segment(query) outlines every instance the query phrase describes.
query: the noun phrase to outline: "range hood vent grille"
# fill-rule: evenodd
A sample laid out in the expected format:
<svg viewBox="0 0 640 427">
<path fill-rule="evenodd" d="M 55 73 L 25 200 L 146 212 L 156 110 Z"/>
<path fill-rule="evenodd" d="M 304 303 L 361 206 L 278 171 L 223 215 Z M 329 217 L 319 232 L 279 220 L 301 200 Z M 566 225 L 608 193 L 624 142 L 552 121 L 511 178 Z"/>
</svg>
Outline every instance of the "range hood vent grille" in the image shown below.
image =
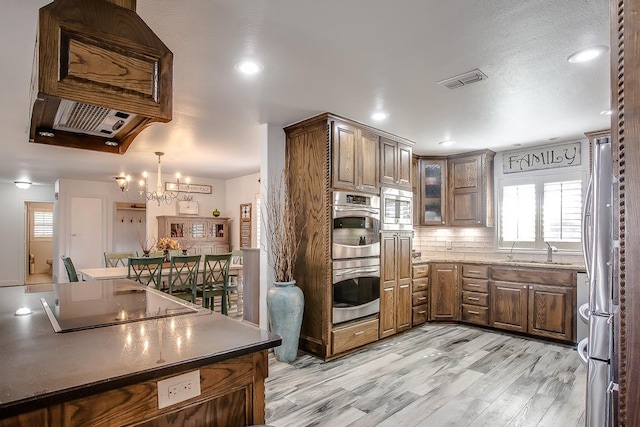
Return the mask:
<svg viewBox="0 0 640 427">
<path fill-rule="evenodd" d="M 56 113 L 53 129 L 89 134 L 99 136 L 108 137 L 118 134 L 116 133 L 133 119 L 135 115 L 128 113 L 88 104 L 66 100 L 61 100 L 59 109 Z"/>
<path fill-rule="evenodd" d="M 63 127 L 92 132 L 95 132 L 100 124 L 106 117 L 109 113 L 109 109 L 93 105 L 78 103 L 72 103 L 71 111 L 69 113 L 68 118 Z M 57 119 L 55 124 L 59 124 Z M 63 112 L 63 109 L 58 110 Z"/>
<path fill-rule="evenodd" d="M 482 81 L 488 79 L 488 76 L 478 69 L 475 69 L 468 72 L 449 78 L 437 82 L 438 85 L 442 85 L 450 89 L 455 89 L 464 86 Z"/>
</svg>

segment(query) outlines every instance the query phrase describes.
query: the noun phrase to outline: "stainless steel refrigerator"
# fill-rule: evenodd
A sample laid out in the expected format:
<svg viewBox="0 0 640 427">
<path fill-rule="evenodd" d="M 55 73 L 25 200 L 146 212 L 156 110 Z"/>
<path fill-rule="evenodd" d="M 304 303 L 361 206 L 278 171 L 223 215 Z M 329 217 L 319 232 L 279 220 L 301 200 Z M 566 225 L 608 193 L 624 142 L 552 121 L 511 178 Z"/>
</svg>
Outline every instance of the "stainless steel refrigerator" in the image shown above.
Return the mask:
<svg viewBox="0 0 640 427">
<path fill-rule="evenodd" d="M 587 366 L 586 427 L 614 426 L 614 414 L 612 393 L 617 391 L 617 380 L 612 364 L 614 353 L 614 326 L 616 306 L 614 302 L 614 250 L 615 246 L 613 221 L 614 197 L 614 186 L 615 180 L 612 173 L 612 163 L 611 144 L 609 138 L 601 138 L 596 140 L 593 146 L 593 169 L 585 203 L 583 217 L 583 248 L 589 283 L 589 302 L 578 309 L 580 316 L 588 322 L 589 336 L 578 343 L 578 352 Z"/>
</svg>

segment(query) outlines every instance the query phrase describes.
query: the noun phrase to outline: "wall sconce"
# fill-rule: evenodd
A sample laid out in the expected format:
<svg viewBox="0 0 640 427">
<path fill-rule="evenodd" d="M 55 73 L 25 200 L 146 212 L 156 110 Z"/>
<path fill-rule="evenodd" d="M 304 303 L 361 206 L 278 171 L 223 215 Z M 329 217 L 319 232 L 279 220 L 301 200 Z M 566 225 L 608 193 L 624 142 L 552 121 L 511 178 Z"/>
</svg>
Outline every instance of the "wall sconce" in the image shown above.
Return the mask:
<svg viewBox="0 0 640 427">
<path fill-rule="evenodd" d="M 25 181 L 14 181 L 14 184 L 20 189 L 29 189 L 32 184 L 31 182 Z"/>
<path fill-rule="evenodd" d="M 127 181 L 126 177 L 122 176 L 118 176 L 120 177 L 114 177 L 116 181 L 119 188 L 124 192 L 127 187 Z"/>
</svg>

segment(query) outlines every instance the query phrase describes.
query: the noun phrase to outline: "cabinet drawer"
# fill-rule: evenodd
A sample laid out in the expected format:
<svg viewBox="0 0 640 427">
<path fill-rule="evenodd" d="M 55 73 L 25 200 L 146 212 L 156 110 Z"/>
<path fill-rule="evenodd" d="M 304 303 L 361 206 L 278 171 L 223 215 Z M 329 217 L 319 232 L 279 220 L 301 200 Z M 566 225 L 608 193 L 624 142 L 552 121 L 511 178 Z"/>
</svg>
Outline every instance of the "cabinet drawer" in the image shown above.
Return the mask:
<svg viewBox="0 0 640 427">
<path fill-rule="evenodd" d="M 483 280 L 463 278 L 462 281 L 462 289 L 465 291 L 479 292 L 488 293 L 488 280 Z"/>
<path fill-rule="evenodd" d="M 488 305 L 488 294 L 486 293 L 472 292 L 468 291 L 464 291 L 462 295 L 462 303 L 465 304 L 480 306 L 487 307 Z"/>
<path fill-rule="evenodd" d="M 462 265 L 462 276 L 465 277 L 474 278 L 489 279 L 489 265 Z"/>
<path fill-rule="evenodd" d="M 428 293 L 427 291 L 424 291 L 420 292 L 414 292 L 412 295 L 412 306 L 416 306 L 424 304 L 427 304 L 428 300 Z"/>
<path fill-rule="evenodd" d="M 351 325 L 335 329 L 332 332 L 333 354 L 339 353 L 376 341 L 378 338 L 379 320 L 376 318 Z"/>
<path fill-rule="evenodd" d="M 420 278 L 427 277 L 428 275 L 429 264 L 424 264 L 420 265 L 414 265 L 413 268 L 413 278 Z"/>
<path fill-rule="evenodd" d="M 426 304 L 422 305 L 416 306 L 412 308 L 412 322 L 414 326 L 418 324 L 425 323 L 428 317 L 428 306 L 429 305 Z"/>
<path fill-rule="evenodd" d="M 495 266 L 492 270 L 492 279 L 502 281 L 515 282 L 539 284 L 558 286 L 575 287 L 576 279 L 575 277 L 576 273 L 574 270 L 553 270 L 543 267 L 537 268 L 515 267 Z"/>
<path fill-rule="evenodd" d="M 426 276 L 425 278 L 413 279 L 412 286 L 412 291 L 415 292 L 426 291 L 428 288 L 428 279 Z"/>
<path fill-rule="evenodd" d="M 471 306 L 473 305 L 462 304 L 462 321 L 465 322 L 478 324 L 483 325 L 488 325 L 488 307 Z"/>
</svg>

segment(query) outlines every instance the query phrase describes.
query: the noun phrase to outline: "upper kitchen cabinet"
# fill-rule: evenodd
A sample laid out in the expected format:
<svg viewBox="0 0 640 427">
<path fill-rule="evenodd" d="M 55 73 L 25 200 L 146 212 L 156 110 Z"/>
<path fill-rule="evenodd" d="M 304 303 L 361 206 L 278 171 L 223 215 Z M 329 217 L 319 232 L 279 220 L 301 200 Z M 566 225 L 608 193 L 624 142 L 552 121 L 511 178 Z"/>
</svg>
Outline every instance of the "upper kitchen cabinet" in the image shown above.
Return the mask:
<svg viewBox="0 0 640 427">
<path fill-rule="evenodd" d="M 447 226 L 483 226 L 490 227 L 494 226 L 493 203 L 493 166 L 495 153 L 489 150 L 456 156 L 449 156 L 447 165 L 449 173 L 448 190 L 448 204 L 449 208 Z"/>
<path fill-rule="evenodd" d="M 412 149 L 409 145 L 383 137 L 380 141 L 381 170 L 380 175 L 380 182 L 384 185 L 398 188 L 411 189 L 412 187 L 411 169 L 412 165 Z"/>
<path fill-rule="evenodd" d="M 493 201 L 493 161 L 495 153 L 488 150 L 443 157 L 418 157 L 418 176 L 414 178 L 420 182 L 414 204 L 419 206 L 416 212 L 415 224 L 427 226 L 483 226 L 490 227 L 494 226 Z"/>
<path fill-rule="evenodd" d="M 420 197 L 414 201 L 414 205 L 419 205 L 419 220 L 415 224 L 426 225 L 446 225 L 447 179 L 447 162 L 446 158 L 424 158 L 419 161 L 420 181 Z"/>
<path fill-rule="evenodd" d="M 379 193 L 379 136 L 372 132 L 341 121 L 333 121 L 332 126 L 333 174 L 333 188 L 338 189 L 354 190 L 371 193 Z"/>
</svg>

